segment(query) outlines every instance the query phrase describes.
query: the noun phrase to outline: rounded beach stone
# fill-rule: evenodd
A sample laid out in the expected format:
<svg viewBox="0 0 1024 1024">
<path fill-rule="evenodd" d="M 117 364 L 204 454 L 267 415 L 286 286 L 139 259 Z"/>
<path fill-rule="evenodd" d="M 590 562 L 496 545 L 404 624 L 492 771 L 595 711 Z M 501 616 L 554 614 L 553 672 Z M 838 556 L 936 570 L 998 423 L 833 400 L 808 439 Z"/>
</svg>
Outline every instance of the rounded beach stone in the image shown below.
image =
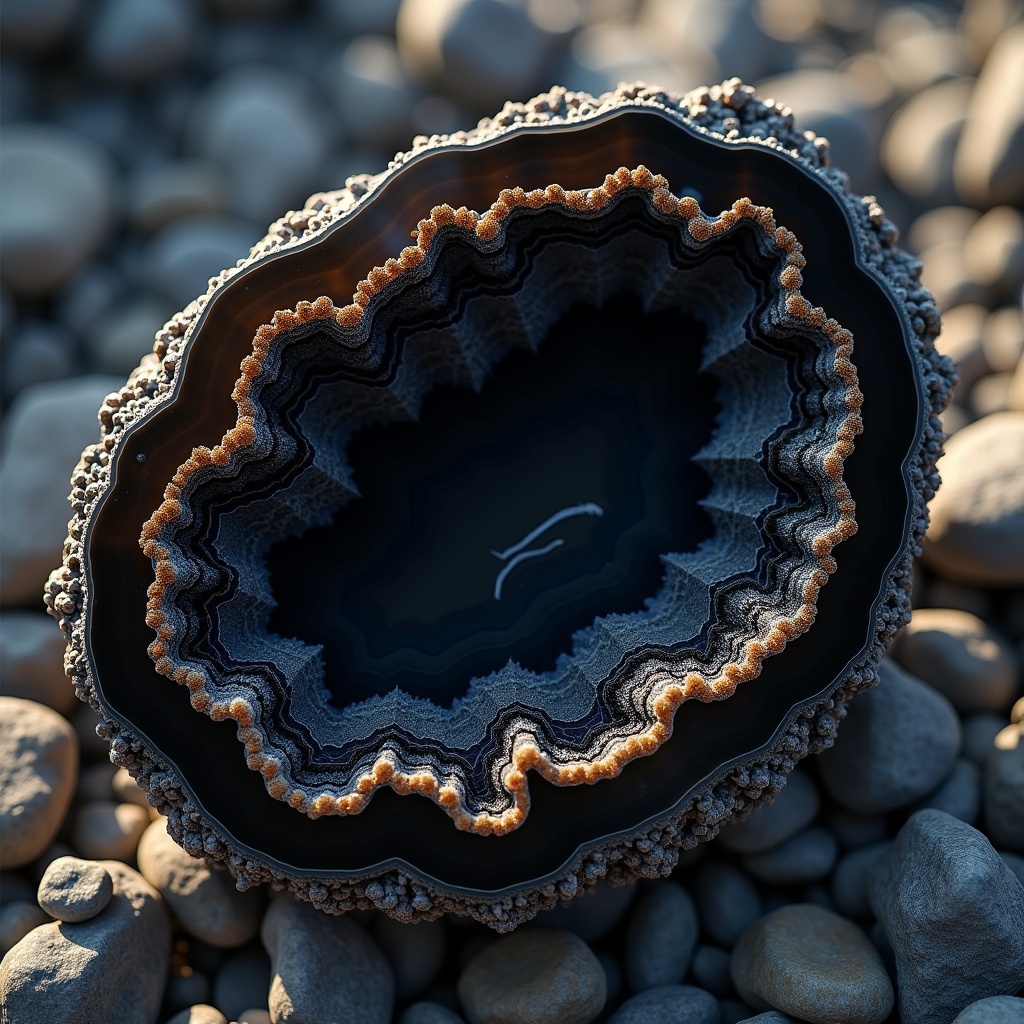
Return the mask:
<svg viewBox="0 0 1024 1024">
<path fill-rule="evenodd" d="M 719 1024 L 720 1014 L 718 1002 L 712 994 L 700 988 L 688 985 L 667 985 L 649 989 L 630 998 L 609 1018 L 607 1024 Z"/>
<path fill-rule="evenodd" d="M 138 785 L 125 768 L 118 768 L 111 779 L 110 789 L 119 801 L 129 803 L 135 803 L 149 811 L 151 807 L 145 793 Z"/>
<path fill-rule="evenodd" d="M 1022 885 L 1024 887 L 1024 857 L 1007 851 L 999 851 L 999 856 Z"/>
<path fill-rule="evenodd" d="M 743 934 L 732 953 L 731 970 L 736 990 L 747 1003 L 758 1009 L 777 1009 L 814 1024 L 880 1024 L 891 1012 L 895 994 L 880 956 L 863 932 L 852 922 L 815 904 L 788 904 L 762 917 Z"/>
<path fill-rule="evenodd" d="M 716 942 L 730 950 L 745 929 L 763 914 L 764 910 L 760 894 L 746 874 L 728 862 L 715 861 L 699 867 L 693 888 L 703 930 Z"/>
<path fill-rule="evenodd" d="M 995 737 L 984 768 L 984 788 L 983 792 L 985 832 L 996 847 L 1024 854 L 1024 723 L 1010 724 Z"/>
<path fill-rule="evenodd" d="M 0 677 L 3 681 L 3 691 L 6 696 L 23 698 L 43 703 L 65 717 L 77 704 L 73 687 L 64 671 L 63 660 L 67 639 L 50 617 L 42 613 L 13 611 L 0 614 Z"/>
<path fill-rule="evenodd" d="M 862 815 L 837 806 L 830 806 L 823 816 L 823 823 L 837 839 L 842 850 L 850 850 L 881 840 L 888 835 L 888 823 L 883 815 Z"/>
<path fill-rule="evenodd" d="M 463 1018 L 454 1011 L 438 1003 L 427 1001 L 421 1001 L 413 1004 L 404 1011 L 399 1019 L 399 1024 L 465 1024 Z"/>
<path fill-rule="evenodd" d="M 679 983 L 685 976 L 699 937 L 699 922 L 693 900 L 682 886 L 672 880 L 655 884 L 642 895 L 633 912 L 626 932 L 625 953 L 626 974 L 630 988 L 636 993 L 651 988 Z"/>
<path fill-rule="evenodd" d="M 490 944 L 474 957 L 462 972 L 457 985 L 458 995 L 470 1024 L 589 1024 L 603 1009 L 606 997 L 606 978 L 600 963 L 587 945 L 573 933 L 551 929 L 527 929 L 505 936 Z"/>
<path fill-rule="evenodd" d="M 717 996 L 726 995 L 732 992 L 732 985 L 729 969 L 730 956 L 727 951 L 711 945 L 699 945 L 691 960 L 690 975 L 697 986 Z"/>
<path fill-rule="evenodd" d="M 834 865 L 838 851 L 838 845 L 834 836 L 826 829 L 820 826 L 813 826 L 793 837 L 782 845 L 764 853 L 744 857 L 742 862 L 746 870 L 760 881 L 779 886 L 800 885 L 819 880 L 827 876 Z"/>
<path fill-rule="evenodd" d="M 76 812 L 72 827 L 72 843 L 79 852 L 91 859 L 115 859 L 125 861 L 134 860 L 137 846 L 150 820 L 147 812 L 136 804 L 118 803 L 111 800 L 85 803 Z"/>
<path fill-rule="evenodd" d="M 949 698 L 958 712 L 1005 711 L 1019 692 L 1019 682 L 1016 661 L 1008 645 L 977 616 L 955 609 L 927 608 L 914 611 L 910 622 L 899 636 L 894 652 L 895 659 L 909 672 L 929 684 Z"/>
<path fill-rule="evenodd" d="M 965 427 L 946 443 L 945 454 L 937 466 L 944 483 L 930 506 L 931 520 L 924 548 L 924 562 L 936 572 L 962 582 L 1001 587 L 1018 586 L 1024 583 L 1024 412 L 995 413 Z"/>
<path fill-rule="evenodd" d="M 90 376 L 35 385 L 18 394 L 4 419 L 5 443 L 0 468 L 0 599 L 4 606 L 23 604 L 38 607 L 42 582 L 59 562 L 62 539 L 67 535 L 69 475 L 81 455 L 83 440 L 98 435 L 97 411 L 106 395 L 122 386 L 124 379 L 104 376 Z"/>
<path fill-rule="evenodd" d="M 113 895 L 113 881 L 109 872 L 100 863 L 88 861 L 73 857 L 60 857 L 50 863 L 43 875 L 38 889 L 37 898 L 39 905 L 56 920 L 73 923 L 84 921 L 93 917 L 106 907 Z"/>
<path fill-rule="evenodd" d="M 157 1019 L 165 984 L 170 947 L 170 922 L 162 899 L 139 874 L 120 862 L 106 861 L 101 865 L 113 878 L 114 894 L 109 904 L 96 916 L 78 923 L 53 922 L 32 930 L 0 963 L 0 1001 L 13 1021 L 116 1021 L 120 1024 L 150 1024 Z"/>
<path fill-rule="evenodd" d="M 33 929 L 52 920 L 48 914 L 33 901 L 21 899 L 3 901 L 0 905 L 0 959 L 4 956 Z"/>
<path fill-rule="evenodd" d="M 208 1004 L 195 1004 L 182 1010 L 169 1019 L 165 1024 L 228 1024 L 228 1020 L 220 1010 Z"/>
<path fill-rule="evenodd" d="M 997 292 L 1012 293 L 1024 280 L 1024 215 L 1010 206 L 998 206 L 986 212 L 970 230 L 965 239 L 964 255 L 972 278 Z M 1000 369 L 990 361 L 993 370 Z"/>
<path fill-rule="evenodd" d="M 5 336 L 1 365 L 0 393 L 8 401 L 31 385 L 74 376 L 78 368 L 77 342 L 73 334 L 59 323 L 32 317 L 22 318 Z"/>
<path fill-rule="evenodd" d="M 79 134 L 51 125 L 30 123 L 6 126 L 0 169 L 4 184 L 0 207 L 4 230 L 0 251 L 3 281 L 17 293 L 30 295 L 45 294 L 62 285 L 101 244 L 111 224 L 113 171 L 109 158 L 100 148 Z"/>
<path fill-rule="evenodd" d="M 926 684 L 907 674 L 886 658 L 880 665 L 880 685 L 853 700 L 834 747 L 818 759 L 819 774 L 829 794 L 846 808 L 864 814 L 884 813 L 909 804 L 933 791 L 949 773 L 960 746 L 960 725 L 955 711 L 948 699 Z"/>
<path fill-rule="evenodd" d="M 1024 998 L 1009 995 L 989 997 L 977 1000 L 966 1007 L 958 1015 L 951 1024 L 1024 1024 Z"/>
<path fill-rule="evenodd" d="M 931 793 L 918 802 L 915 808 L 924 807 L 941 810 L 971 825 L 976 825 L 981 813 L 982 793 L 982 772 L 975 763 L 965 758 L 958 758 L 946 779 Z"/>
<path fill-rule="evenodd" d="M 254 943 L 226 957 L 213 981 L 212 1002 L 231 1020 L 238 1020 L 246 1008 L 267 1008 L 271 978 L 270 960 L 264 950 Z"/>
<path fill-rule="evenodd" d="M 227 871 L 211 869 L 205 860 L 192 857 L 169 836 L 166 829 L 166 820 L 162 817 L 149 824 L 138 843 L 137 856 L 140 873 L 160 892 L 183 928 L 191 934 L 217 948 L 237 948 L 254 938 L 259 931 L 263 897 L 258 889 L 239 893 Z"/>
<path fill-rule="evenodd" d="M 586 942 L 591 943 L 603 937 L 616 927 L 625 914 L 637 893 L 636 885 L 614 886 L 601 879 L 593 890 L 550 910 L 542 912 L 533 920 L 538 927 L 562 929 L 573 932 Z"/>
<path fill-rule="evenodd" d="M 986 320 L 983 332 L 982 344 L 986 360 L 993 372 L 1013 373 L 1024 356 L 1024 312 L 1018 307 L 1008 306 L 991 313 Z"/>
<path fill-rule="evenodd" d="M 329 1020 L 335 1024 L 389 1024 L 394 1001 L 394 978 L 383 954 L 363 929 L 345 917 L 332 917 L 310 905 L 284 895 L 270 903 L 261 925 L 261 939 L 271 959 L 272 976 L 268 1005 L 271 1018 L 279 1024 L 319 1024 Z"/>
<path fill-rule="evenodd" d="M 375 941 L 379 944 L 394 972 L 395 978 L 396 997 L 399 1001 L 404 1002 L 426 991 L 435 979 L 443 964 L 446 950 L 446 932 L 443 924 L 438 921 L 417 923 L 413 925 L 396 921 L 383 915 L 377 915 L 372 931 Z"/>
<path fill-rule="evenodd" d="M 49 708 L 36 702 L 0 695 L 0 859 L 5 869 L 13 869 L 29 863 L 39 856 L 56 836 L 73 797 L 76 782 L 78 746 L 73 729 L 65 719 Z"/>
<path fill-rule="evenodd" d="M 850 919 L 863 920 L 871 918 L 872 912 L 868 896 L 868 879 L 879 859 L 892 845 L 892 840 L 882 840 L 851 851 L 840 859 L 831 878 L 829 890 L 837 911 Z"/>
<path fill-rule="evenodd" d="M 798 769 L 790 774 L 783 789 L 774 796 L 773 802 L 757 809 L 741 822 L 723 827 L 716 840 L 727 849 L 739 854 L 758 854 L 779 846 L 806 828 L 817 817 L 820 801 L 815 784 L 807 774 Z"/>
<path fill-rule="evenodd" d="M 218 165 L 212 161 L 197 159 L 183 159 L 140 168 L 130 183 L 130 215 L 133 223 L 143 231 L 151 232 L 183 216 L 201 214 L 216 214 L 222 212 L 225 206 L 227 189 L 223 173 Z"/>
<path fill-rule="evenodd" d="M 979 766 L 984 766 L 995 738 L 1007 723 L 1005 716 L 989 712 L 982 712 L 966 716 L 962 719 L 963 735 L 962 755 Z"/>
<path fill-rule="evenodd" d="M 194 42 L 195 28 L 191 5 L 185 0 L 104 0 L 92 8 L 83 46 L 85 58 L 89 65 L 103 76 L 121 83 L 143 82 L 157 77 L 171 70 L 184 60 Z"/>
<path fill-rule="evenodd" d="M 1024 983 L 1024 890 L 983 833 L 941 811 L 926 809 L 914 813 L 899 831 L 892 848 L 880 859 L 869 881 L 869 896 L 874 912 L 892 947 L 895 956 L 899 1010 L 903 1020 L 926 1024 L 945 1024 L 971 1001 L 985 996 L 1015 993 Z"/>
</svg>

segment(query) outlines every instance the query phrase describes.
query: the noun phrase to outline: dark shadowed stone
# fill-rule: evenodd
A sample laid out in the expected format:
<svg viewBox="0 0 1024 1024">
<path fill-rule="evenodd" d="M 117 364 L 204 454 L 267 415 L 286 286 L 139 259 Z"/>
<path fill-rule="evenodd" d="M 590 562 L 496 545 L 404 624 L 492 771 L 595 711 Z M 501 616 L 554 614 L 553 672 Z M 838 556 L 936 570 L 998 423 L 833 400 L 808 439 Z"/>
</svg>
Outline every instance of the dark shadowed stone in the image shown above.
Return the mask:
<svg viewBox="0 0 1024 1024">
<path fill-rule="evenodd" d="M 984 767 L 984 829 L 995 846 L 1024 854 L 1024 723 L 1006 726 L 995 738 Z"/>
<path fill-rule="evenodd" d="M 737 854 L 757 854 L 777 847 L 807 827 L 816 817 L 820 802 L 814 782 L 807 774 L 797 769 L 788 777 L 785 787 L 775 796 L 773 802 L 756 810 L 742 822 L 723 828 L 718 837 L 718 843 Z"/>
<path fill-rule="evenodd" d="M 695 906 L 688 892 L 675 882 L 661 882 L 644 893 L 633 912 L 626 935 L 626 972 L 630 987 L 637 992 L 682 981 L 697 944 L 699 925 Z"/>
<path fill-rule="evenodd" d="M 778 1009 L 814 1024 L 830 1024 L 838 1020 L 848 1024 L 879 1024 L 889 1015 L 893 1004 L 893 990 L 880 956 L 861 930 L 847 919 L 814 904 L 788 904 L 766 915 L 748 929 L 734 948 L 730 968 L 738 994 L 755 1009 Z"/>
<path fill-rule="evenodd" d="M 326 1020 L 338 1024 L 389 1024 L 394 1000 L 394 977 L 381 951 L 365 932 L 348 918 L 327 916 L 311 905 L 283 895 L 270 903 L 261 927 L 261 939 L 271 958 L 272 977 L 269 996 L 270 1017 L 278 1024 L 323 1024 Z"/>
<path fill-rule="evenodd" d="M 737 1024 L 792 1024 L 792 1018 L 789 1017 L 776 1010 L 772 1010 L 757 1015 L 753 1017 L 746 1018 L 742 1021 L 737 1022 Z"/>
<path fill-rule="evenodd" d="M 77 1024 L 104 1024 L 113 1020 L 123 1024 L 151 1024 L 156 1019 L 164 989 L 170 946 L 170 921 L 161 897 L 138 873 L 118 862 L 106 861 L 101 864 L 114 880 L 114 894 L 109 904 L 96 916 L 78 923 L 57 922 L 34 929 L 0 962 L 0 999 L 12 1021 L 73 1021 Z"/>
<path fill-rule="evenodd" d="M 395 975 L 397 1001 L 404 1002 L 425 992 L 432 983 L 443 965 L 446 951 L 446 930 L 440 921 L 405 924 L 379 914 L 372 927 L 373 937 L 382 949 Z"/>
<path fill-rule="evenodd" d="M 558 928 L 573 932 L 588 943 L 601 938 L 619 923 L 636 895 L 636 886 L 613 886 L 603 881 L 598 883 L 593 892 L 585 894 L 570 903 L 563 904 L 551 910 L 539 914 L 535 920 L 539 927 Z"/>
<path fill-rule="evenodd" d="M 413 1004 L 404 1011 L 399 1019 L 399 1024 L 465 1024 L 464 1019 L 454 1011 L 438 1003 L 427 1001 L 422 1001 Z"/>
<path fill-rule="evenodd" d="M 608 1020 L 608 1024 L 719 1024 L 721 1017 L 717 1000 L 708 991 L 689 985 L 664 985 L 644 991 L 628 999 Z"/>
<path fill-rule="evenodd" d="M 743 864 L 747 871 L 763 882 L 783 886 L 806 884 L 824 878 L 831 870 L 838 852 L 838 844 L 831 832 L 820 826 L 813 826 L 790 839 L 782 845 L 767 852 L 743 858 Z"/>
<path fill-rule="evenodd" d="M 976 825 L 980 815 L 982 798 L 982 772 L 974 762 L 962 757 L 957 759 L 947 778 L 931 793 L 921 800 L 917 806 L 937 809 L 956 817 L 970 825 Z"/>
<path fill-rule="evenodd" d="M 905 672 L 886 659 L 880 665 L 881 680 L 878 686 L 851 703 L 846 721 L 834 746 L 817 761 L 821 778 L 828 792 L 848 809 L 864 814 L 884 813 L 906 805 L 932 791 L 949 773 L 960 745 L 960 725 L 955 711 L 949 701 L 935 690 Z"/>
<path fill-rule="evenodd" d="M 731 864 L 723 861 L 715 861 L 701 867 L 696 875 L 694 890 L 702 927 L 712 939 L 727 948 L 731 948 L 742 932 L 763 913 L 763 905 L 758 891 L 747 875 Z"/>
<path fill-rule="evenodd" d="M 214 979 L 212 995 L 212 1002 L 233 1021 L 246 1009 L 267 1006 L 271 979 L 270 962 L 265 952 L 255 945 L 251 945 L 230 955 L 219 969 Z"/>
<path fill-rule="evenodd" d="M 823 823 L 836 837 L 842 849 L 849 850 L 878 841 L 886 837 L 888 830 L 888 825 L 885 817 L 881 815 L 862 815 L 834 805 L 827 809 L 822 819 Z"/>
<path fill-rule="evenodd" d="M 952 1024 L 1024 1024 L 1024 998 L 1013 996 L 994 996 L 977 1000 L 963 1009 L 954 1020 Z"/>
<path fill-rule="evenodd" d="M 44 873 L 38 889 L 38 904 L 51 916 L 60 921 L 72 923 L 84 921 L 95 916 L 106 907 L 113 895 L 113 879 L 101 863 L 86 861 L 70 857 L 61 857 L 51 862 Z"/>
<path fill-rule="evenodd" d="M 34 928 L 50 922 L 51 917 L 34 902 L 28 899 L 5 899 L 0 906 L 0 959 Z"/>
<path fill-rule="evenodd" d="M 879 862 L 869 882 L 869 896 L 873 909 L 894 950 L 900 1014 L 904 1020 L 928 1024 L 944 1024 L 969 1003 L 985 996 L 1015 993 L 1024 983 L 1024 891 L 982 833 L 941 811 L 926 809 L 913 814 L 898 834 L 892 848 Z"/>
<path fill-rule="evenodd" d="M 963 735 L 962 755 L 980 767 L 984 767 L 990 750 L 997 735 L 1007 724 L 1005 716 L 989 712 L 978 712 L 962 719 Z"/>
<path fill-rule="evenodd" d="M 43 704 L 66 716 L 76 705 L 73 687 L 64 672 L 63 657 L 66 642 L 62 633 L 49 618 L 40 612 L 11 611 L 0 615 L 0 677 L 3 681 L 3 691 L 6 696 L 26 698 Z"/>
<path fill-rule="evenodd" d="M 837 911 L 852 919 L 861 920 L 870 918 L 872 913 L 868 895 L 868 879 L 879 859 L 892 845 L 891 840 L 882 840 L 855 849 L 842 857 L 836 867 L 830 883 L 830 892 Z"/>
</svg>

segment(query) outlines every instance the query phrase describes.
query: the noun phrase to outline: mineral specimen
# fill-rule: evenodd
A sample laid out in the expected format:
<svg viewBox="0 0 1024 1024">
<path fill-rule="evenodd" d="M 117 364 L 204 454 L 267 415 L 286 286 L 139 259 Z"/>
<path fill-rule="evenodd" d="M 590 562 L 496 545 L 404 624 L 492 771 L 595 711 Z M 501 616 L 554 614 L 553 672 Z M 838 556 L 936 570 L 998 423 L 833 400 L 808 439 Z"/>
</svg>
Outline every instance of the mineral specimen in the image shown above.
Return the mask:
<svg viewBox="0 0 1024 1024">
<path fill-rule="evenodd" d="M 112 751 L 168 817 L 168 830 L 189 852 L 227 862 L 242 888 L 262 881 L 289 887 L 329 912 L 374 905 L 405 921 L 455 910 L 505 930 L 597 881 L 667 873 L 685 849 L 778 790 L 797 759 L 830 744 L 849 696 L 872 683 L 884 646 L 909 615 L 909 560 L 924 532 L 952 367 L 931 348 L 939 316 L 876 202 L 850 195 L 844 175 L 828 166 L 827 145 L 736 80 L 680 98 L 636 84 L 598 98 L 557 89 L 455 136 L 419 139 L 380 176 L 355 178 L 273 225 L 269 236 L 160 333 L 154 351 L 101 411 L 103 435 L 76 467 L 65 565 L 51 576 L 45 600 L 69 636 L 68 670 L 79 694 L 103 714 Z"/>
</svg>

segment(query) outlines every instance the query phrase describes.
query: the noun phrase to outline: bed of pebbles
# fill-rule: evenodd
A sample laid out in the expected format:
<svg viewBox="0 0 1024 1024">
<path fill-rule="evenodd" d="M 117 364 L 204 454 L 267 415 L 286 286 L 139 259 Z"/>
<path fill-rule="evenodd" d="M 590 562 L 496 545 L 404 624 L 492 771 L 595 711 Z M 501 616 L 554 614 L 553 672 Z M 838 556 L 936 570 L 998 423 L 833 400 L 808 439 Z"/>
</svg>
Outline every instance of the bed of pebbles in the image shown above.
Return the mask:
<svg viewBox="0 0 1024 1024">
<path fill-rule="evenodd" d="M 898 4 L 863 0 L 373 0 L 7 0 L 0 12 L 2 114 L 0 284 L 2 459 L 0 466 L 0 992 L 5 1020 L 198 1024 L 289 1022 L 723 1024 L 810 1021 L 1000 1024 L 1024 1021 L 1024 473 L 1024 18 L 1014 0 Z M 312 192 L 381 166 L 416 133 L 452 130 L 556 82 L 595 91 L 636 76 L 679 90 L 736 74 L 795 108 L 799 122 L 825 135 L 858 192 L 877 194 L 924 265 L 924 278 L 945 311 L 940 347 L 959 361 L 961 379 L 944 423 L 950 436 L 916 588 L 914 616 L 885 663 L 880 687 L 854 701 L 834 749 L 799 768 L 774 803 L 683 858 L 672 878 L 588 895 L 503 938 L 461 919 L 407 927 L 370 912 L 331 919 L 284 895 L 236 891 L 229 877 L 180 851 L 125 770 L 115 770 L 62 672 L 63 637 L 41 610 L 40 589 L 65 536 L 67 474 L 95 432 L 96 407 L 135 364 L 157 327 L 262 235 L 265 224 Z"/>
</svg>

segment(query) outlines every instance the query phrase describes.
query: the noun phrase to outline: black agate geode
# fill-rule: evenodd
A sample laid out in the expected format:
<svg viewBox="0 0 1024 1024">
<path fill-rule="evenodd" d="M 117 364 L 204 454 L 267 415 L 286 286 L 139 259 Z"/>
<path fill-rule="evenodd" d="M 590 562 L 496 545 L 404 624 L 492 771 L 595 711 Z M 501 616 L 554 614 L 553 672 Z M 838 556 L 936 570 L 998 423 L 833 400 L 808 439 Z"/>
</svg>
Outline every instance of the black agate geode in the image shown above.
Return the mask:
<svg viewBox="0 0 1024 1024">
<path fill-rule="evenodd" d="M 46 599 L 69 635 L 69 667 L 80 693 L 103 713 L 114 760 L 130 767 L 188 851 L 226 862 L 242 886 L 265 881 L 290 887 L 331 912 L 372 904 L 406 921 L 458 910 L 506 929 L 599 879 L 666 873 L 685 849 L 778 790 L 798 758 L 829 745 L 848 697 L 872 682 L 884 645 L 909 613 L 909 559 L 925 525 L 951 368 L 931 348 L 938 315 L 877 204 L 849 195 L 842 174 L 827 168 L 827 147 L 735 81 L 681 99 L 637 85 L 596 99 L 558 89 L 464 134 L 421 141 L 377 178 L 356 178 L 275 225 L 265 241 L 160 333 L 154 352 L 101 413 L 105 434 L 75 470 L 71 537 Z"/>
</svg>

